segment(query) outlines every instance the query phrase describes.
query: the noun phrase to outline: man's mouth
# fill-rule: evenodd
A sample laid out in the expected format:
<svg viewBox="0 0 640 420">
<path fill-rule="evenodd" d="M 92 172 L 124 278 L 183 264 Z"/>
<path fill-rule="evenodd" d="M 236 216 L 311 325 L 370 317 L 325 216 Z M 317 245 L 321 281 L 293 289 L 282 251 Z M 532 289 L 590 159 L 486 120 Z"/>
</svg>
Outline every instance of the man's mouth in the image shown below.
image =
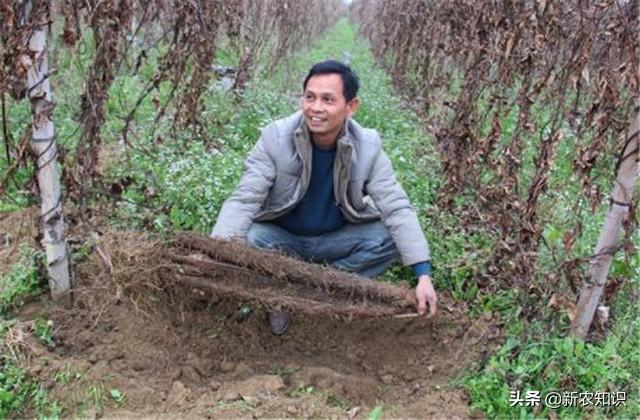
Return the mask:
<svg viewBox="0 0 640 420">
<path fill-rule="evenodd" d="M 321 123 L 327 120 L 324 118 L 313 116 L 309 116 L 309 121 L 312 123 Z"/>
</svg>

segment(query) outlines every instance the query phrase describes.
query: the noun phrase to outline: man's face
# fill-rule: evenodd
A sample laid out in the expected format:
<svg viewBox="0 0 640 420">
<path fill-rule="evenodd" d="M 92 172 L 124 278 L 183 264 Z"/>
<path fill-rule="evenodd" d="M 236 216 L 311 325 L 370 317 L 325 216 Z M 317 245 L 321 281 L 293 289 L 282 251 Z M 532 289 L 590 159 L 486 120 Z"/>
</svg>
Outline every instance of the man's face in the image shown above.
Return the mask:
<svg viewBox="0 0 640 420">
<path fill-rule="evenodd" d="M 358 104 L 357 97 L 347 103 L 344 93 L 342 77 L 338 74 L 323 74 L 311 77 L 308 81 L 302 100 L 302 109 L 305 121 L 311 133 L 329 139 L 335 139 L 340 132 L 344 123 L 345 119 L 353 114 L 357 108 Z"/>
</svg>

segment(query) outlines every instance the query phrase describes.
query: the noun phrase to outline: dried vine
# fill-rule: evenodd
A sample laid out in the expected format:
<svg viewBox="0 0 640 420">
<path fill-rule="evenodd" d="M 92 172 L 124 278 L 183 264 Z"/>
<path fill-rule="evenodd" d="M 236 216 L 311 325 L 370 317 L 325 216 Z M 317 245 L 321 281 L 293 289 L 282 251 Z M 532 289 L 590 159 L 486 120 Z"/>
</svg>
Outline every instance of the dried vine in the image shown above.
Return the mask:
<svg viewBox="0 0 640 420">
<path fill-rule="evenodd" d="M 96 169 L 102 141 L 101 130 L 107 115 L 106 104 L 111 86 L 118 74 L 136 74 L 152 49 L 164 45 L 164 53 L 158 60 L 156 72 L 125 114 L 122 137 L 125 144 L 132 145 L 129 137 L 138 107 L 158 90 L 162 83 L 170 83 L 170 92 L 166 101 L 157 106 L 156 124 L 167 117 L 173 128 L 172 137 L 187 129 L 194 138 L 205 138 L 207 121 L 202 120 L 204 108 L 203 97 L 215 73 L 211 70 L 221 41 L 236 47 L 239 59 L 235 87 L 239 93 L 256 72 L 255 65 L 263 54 L 273 57 L 268 68 L 273 69 L 283 58 L 327 29 L 340 9 L 339 1 L 323 2 L 316 0 L 305 4 L 290 0 L 263 2 L 254 0 L 216 1 L 199 0 L 192 2 L 157 0 L 142 2 L 131 0 L 65 0 L 58 3 L 53 16 L 65 19 L 60 36 L 65 44 L 73 48 L 89 29 L 95 51 L 86 79 L 78 120 L 81 130 L 75 153 L 75 162 L 65 167 L 68 189 L 81 201 L 100 177 Z M 2 5 L 2 67 L 0 75 L 1 92 L 10 92 L 15 98 L 25 94 L 19 69 L 14 62 L 20 54 L 20 42 L 26 33 L 16 20 L 16 10 L 23 6 L 21 1 Z M 8 149 L 13 144 L 9 139 L 4 139 Z"/>
<path fill-rule="evenodd" d="M 545 221 L 540 211 L 541 198 L 547 193 L 557 151 L 561 145 L 575 147 L 574 173 L 582 183 L 584 196 L 594 208 L 602 202 L 600 187 L 605 172 L 609 186 L 616 174 L 610 166 L 611 158 L 623 150 L 624 132 L 635 114 L 633 100 L 640 94 L 639 58 L 640 28 L 637 2 L 602 1 L 526 2 L 506 0 L 486 2 L 434 2 L 426 0 L 358 0 L 352 4 L 350 16 L 360 24 L 360 34 L 369 39 L 378 61 L 389 69 L 397 86 L 417 104 L 439 144 L 445 180 L 440 196 L 442 206 L 463 216 L 462 224 L 474 225 L 483 224 L 499 238 L 494 258 L 486 265 L 480 285 L 527 286 L 533 279 Z M 534 174 L 527 174 L 524 169 L 525 149 L 533 150 Z M 456 196 L 469 197 L 467 208 L 457 208 L 453 201 Z M 579 264 L 562 264 L 567 276 L 574 276 Z M 565 242 L 568 255 L 576 238 L 570 236 Z M 576 225 L 569 235 L 580 235 L 580 226 Z"/>
<path fill-rule="evenodd" d="M 81 108 L 79 119 L 83 127 L 81 135 L 77 144 L 74 181 L 80 188 L 79 197 L 85 197 L 84 188 L 86 183 L 94 179 L 101 139 L 100 130 L 106 118 L 106 102 L 108 98 L 108 90 L 116 75 L 114 67 L 119 54 L 119 41 L 128 27 L 130 16 L 130 5 L 127 0 L 87 0 L 83 6 L 83 12 L 93 33 L 96 49 L 94 61 L 89 72 L 84 92 L 81 99 Z M 70 34 L 69 26 L 74 22 L 67 21 L 66 34 Z M 67 35 L 67 42 L 71 41 L 72 35 Z M 65 16 L 76 16 L 72 12 Z"/>
</svg>

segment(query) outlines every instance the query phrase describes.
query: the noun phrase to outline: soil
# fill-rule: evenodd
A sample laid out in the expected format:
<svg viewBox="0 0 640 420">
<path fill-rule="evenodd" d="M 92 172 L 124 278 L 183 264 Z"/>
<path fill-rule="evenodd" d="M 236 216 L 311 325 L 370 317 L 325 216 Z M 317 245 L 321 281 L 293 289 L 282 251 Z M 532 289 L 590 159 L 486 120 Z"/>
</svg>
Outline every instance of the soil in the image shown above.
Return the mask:
<svg viewBox="0 0 640 420">
<path fill-rule="evenodd" d="M 204 296 L 187 298 L 153 286 L 148 269 L 137 258 L 155 247 L 154 243 L 137 233 L 105 233 L 86 260 L 75 267 L 75 299 L 70 307 L 55 305 L 44 298 L 23 308 L 18 315 L 23 324 L 41 317 L 52 321 L 53 345 L 46 345 L 32 337 L 28 339 L 29 359 L 24 361 L 30 374 L 46 386 L 51 399 L 59 400 L 65 415 L 93 417 L 107 416 L 126 417 L 139 416 L 216 418 L 311 417 L 367 418 L 373 408 L 383 405 L 383 417 L 464 418 L 483 416 L 469 407 L 464 391 L 453 384 L 465 368 L 482 360 L 501 340 L 499 328 L 490 313 L 471 320 L 461 306 L 442 293 L 437 317 L 430 319 L 424 317 L 398 318 L 390 316 L 351 318 L 322 315 L 296 314 L 288 332 L 282 336 L 273 336 L 268 327 L 266 309 L 252 303 L 250 313 L 240 309 L 243 303 Z"/>
</svg>

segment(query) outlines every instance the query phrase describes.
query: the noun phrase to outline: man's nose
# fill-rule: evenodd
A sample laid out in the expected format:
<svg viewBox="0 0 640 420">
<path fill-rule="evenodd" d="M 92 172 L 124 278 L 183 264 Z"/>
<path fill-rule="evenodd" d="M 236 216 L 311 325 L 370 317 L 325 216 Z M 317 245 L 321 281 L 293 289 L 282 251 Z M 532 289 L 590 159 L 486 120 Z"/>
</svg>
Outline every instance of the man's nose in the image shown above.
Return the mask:
<svg viewBox="0 0 640 420">
<path fill-rule="evenodd" d="M 321 112 L 324 109 L 322 105 L 322 101 L 319 99 L 314 99 L 310 106 L 311 111 Z"/>
</svg>

